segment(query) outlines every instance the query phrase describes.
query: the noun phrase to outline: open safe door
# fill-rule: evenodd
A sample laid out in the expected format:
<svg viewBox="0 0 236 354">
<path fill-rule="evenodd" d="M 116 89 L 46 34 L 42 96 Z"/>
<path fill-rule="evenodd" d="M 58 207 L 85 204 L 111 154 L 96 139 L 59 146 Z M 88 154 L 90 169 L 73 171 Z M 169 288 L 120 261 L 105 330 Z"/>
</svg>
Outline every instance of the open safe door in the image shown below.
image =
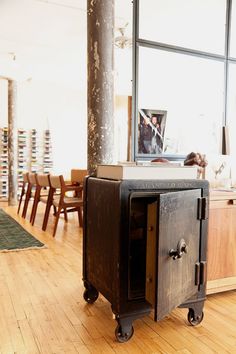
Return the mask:
<svg viewBox="0 0 236 354">
<path fill-rule="evenodd" d="M 172 310 L 192 297 L 198 290 L 198 273 L 200 261 L 200 248 L 201 236 L 199 212 L 199 207 L 201 199 L 201 189 L 194 189 L 160 194 L 154 202 L 148 205 L 147 226 L 146 280 L 146 289 L 145 298 L 154 307 L 154 320 L 160 320 Z"/>
</svg>

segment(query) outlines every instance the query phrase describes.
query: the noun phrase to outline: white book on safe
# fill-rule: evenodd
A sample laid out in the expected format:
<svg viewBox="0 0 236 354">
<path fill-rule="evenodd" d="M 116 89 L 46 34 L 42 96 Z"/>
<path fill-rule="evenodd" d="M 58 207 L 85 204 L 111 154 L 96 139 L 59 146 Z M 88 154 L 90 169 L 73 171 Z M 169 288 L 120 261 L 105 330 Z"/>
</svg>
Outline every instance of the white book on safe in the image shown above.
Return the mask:
<svg viewBox="0 0 236 354">
<path fill-rule="evenodd" d="M 128 165 L 123 164 L 115 165 L 101 165 L 103 164 L 97 166 L 97 178 L 103 178 L 117 180 L 134 179 L 139 180 L 172 179 L 197 179 L 198 171 L 197 166 L 168 166 L 165 164 L 161 164 L 152 166 Z"/>
</svg>

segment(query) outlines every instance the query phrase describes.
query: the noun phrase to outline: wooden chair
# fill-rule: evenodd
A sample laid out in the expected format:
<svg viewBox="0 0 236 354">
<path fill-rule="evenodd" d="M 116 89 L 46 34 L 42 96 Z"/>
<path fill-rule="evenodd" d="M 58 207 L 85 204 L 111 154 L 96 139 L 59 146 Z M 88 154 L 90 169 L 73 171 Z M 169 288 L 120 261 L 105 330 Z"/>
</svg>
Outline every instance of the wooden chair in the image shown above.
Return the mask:
<svg viewBox="0 0 236 354">
<path fill-rule="evenodd" d="M 31 197 L 34 195 L 36 187 L 36 173 L 28 173 L 28 184 L 27 191 L 25 196 L 24 209 L 23 207 L 22 217 L 25 218 L 27 213 L 28 205 Z"/>
<path fill-rule="evenodd" d="M 73 196 L 71 197 L 66 195 L 67 192 L 74 192 L 78 195 L 82 194 L 83 187 L 76 185 L 67 185 L 62 175 L 58 176 L 49 176 L 50 183 L 53 196 L 58 188 L 61 191 L 60 198 L 56 198 L 52 197 L 47 206 L 47 210 L 45 214 L 47 224 L 48 217 L 50 210 L 51 205 L 56 206 L 56 217 L 54 226 L 53 237 L 55 236 L 59 219 L 61 212 L 64 212 L 66 222 L 67 220 L 67 213 L 76 211 L 78 212 L 79 224 L 82 228 L 83 221 L 82 220 L 82 214 L 81 210 L 83 206 L 83 201 L 82 197 L 77 197 Z M 46 224 L 44 227 L 48 226 Z"/>
<path fill-rule="evenodd" d="M 34 177 L 36 177 L 36 187 L 32 209 L 30 219 L 31 224 L 34 225 L 34 223 L 37 211 L 39 201 L 44 203 L 47 204 L 47 202 L 49 194 L 50 183 L 49 182 L 49 175 L 47 174 L 38 174 Z"/>
<path fill-rule="evenodd" d="M 72 169 L 71 172 L 71 180 L 72 184 L 76 184 L 77 183 L 81 185 L 83 184 L 83 181 L 84 177 L 88 175 L 88 171 L 84 169 Z"/>
<path fill-rule="evenodd" d="M 28 178 L 28 171 L 27 173 L 23 173 L 23 182 L 20 196 L 19 200 L 18 211 L 17 209 L 17 214 L 19 214 L 21 206 L 22 201 L 26 194 L 26 193 L 28 186 L 29 181 Z"/>
<path fill-rule="evenodd" d="M 57 201 L 60 197 L 60 192 L 61 194 L 60 188 L 61 187 L 57 188 L 52 187 L 50 179 L 50 175 L 48 175 L 49 186 L 50 186 L 48 195 L 46 203 L 46 207 L 43 221 L 42 230 L 45 231 L 47 227 L 48 221 L 49 216 L 51 207 L 53 206 L 54 211 L 54 214 L 52 215 L 56 216 L 57 209 L 56 209 L 55 205 L 53 205 L 53 199 L 56 199 L 57 197 Z M 42 197 L 42 201 L 44 201 L 46 197 Z M 65 220 L 67 220 L 67 216 L 65 213 Z"/>
<path fill-rule="evenodd" d="M 77 184 L 80 186 L 83 186 L 83 182 L 84 178 L 88 175 L 88 170 L 84 169 L 72 169 L 71 172 L 71 181 L 72 185 Z M 83 198 L 82 190 L 79 195 L 75 191 L 75 196 L 82 198 Z M 80 208 L 79 211 L 80 217 L 79 215 L 81 221 L 82 219 L 82 208 Z"/>
</svg>

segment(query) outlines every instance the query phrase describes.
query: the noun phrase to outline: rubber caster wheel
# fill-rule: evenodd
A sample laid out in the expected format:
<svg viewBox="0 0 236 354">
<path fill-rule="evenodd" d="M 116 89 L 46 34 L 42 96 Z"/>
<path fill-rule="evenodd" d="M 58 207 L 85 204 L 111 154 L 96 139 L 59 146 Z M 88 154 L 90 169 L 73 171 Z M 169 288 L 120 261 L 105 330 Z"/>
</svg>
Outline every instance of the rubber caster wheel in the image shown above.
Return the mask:
<svg viewBox="0 0 236 354">
<path fill-rule="evenodd" d="M 203 311 L 201 314 L 202 315 L 196 316 L 195 317 L 195 313 L 193 309 L 189 309 L 188 316 L 188 322 L 193 326 L 195 326 L 201 323 L 203 319 L 204 315 Z"/>
<path fill-rule="evenodd" d="M 127 333 L 122 333 L 122 327 L 119 325 L 118 324 L 115 331 L 115 335 L 118 342 L 123 343 L 128 341 L 128 340 L 133 336 L 134 330 L 132 325 L 131 330 Z"/>
<path fill-rule="evenodd" d="M 85 289 L 83 296 L 85 301 L 90 304 L 94 303 L 97 299 L 99 294 L 98 295 L 98 291 L 94 288 L 92 289 Z"/>
</svg>

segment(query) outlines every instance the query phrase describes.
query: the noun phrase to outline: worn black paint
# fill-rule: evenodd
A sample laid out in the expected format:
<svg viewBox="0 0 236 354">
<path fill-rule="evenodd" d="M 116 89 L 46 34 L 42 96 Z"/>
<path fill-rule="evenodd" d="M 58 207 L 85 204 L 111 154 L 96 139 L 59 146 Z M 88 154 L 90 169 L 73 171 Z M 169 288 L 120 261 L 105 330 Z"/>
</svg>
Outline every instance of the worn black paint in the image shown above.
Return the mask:
<svg viewBox="0 0 236 354">
<path fill-rule="evenodd" d="M 90 177 L 86 180 L 84 195 L 83 263 L 83 279 L 87 287 L 92 285 L 111 303 L 113 311 L 119 324 L 122 318 L 126 319 L 131 327 L 133 320 L 149 313 L 152 307 L 145 298 L 145 289 L 139 288 L 136 297 L 135 290 L 136 283 L 131 284 L 132 280 L 130 265 L 132 261 L 131 244 L 135 239 L 131 237 L 132 214 L 132 198 L 140 198 L 147 204 L 158 200 L 160 221 L 157 237 L 159 238 L 157 261 L 158 278 L 157 283 L 157 307 L 157 319 L 161 319 L 167 313 L 177 306 L 194 309 L 195 313 L 200 316 L 203 308 L 206 292 L 206 284 L 195 284 L 195 262 L 206 262 L 207 226 L 207 218 L 198 220 L 198 207 L 197 198 L 208 198 L 208 182 L 201 180 L 133 180 L 115 181 Z M 187 241 L 189 248 L 189 253 L 179 260 L 175 261 L 169 256 L 169 250 L 176 247 L 181 237 Z M 179 267 L 179 278 L 172 272 Z M 168 236 L 168 243 L 164 254 L 162 251 Z M 190 284 L 185 292 L 185 278 Z M 182 274 L 181 264 L 185 272 Z M 169 276 L 168 282 L 164 277 Z M 167 268 L 169 263 L 173 267 Z M 140 273 L 136 277 L 139 281 Z M 160 272 L 166 267 L 165 272 Z"/>
</svg>

